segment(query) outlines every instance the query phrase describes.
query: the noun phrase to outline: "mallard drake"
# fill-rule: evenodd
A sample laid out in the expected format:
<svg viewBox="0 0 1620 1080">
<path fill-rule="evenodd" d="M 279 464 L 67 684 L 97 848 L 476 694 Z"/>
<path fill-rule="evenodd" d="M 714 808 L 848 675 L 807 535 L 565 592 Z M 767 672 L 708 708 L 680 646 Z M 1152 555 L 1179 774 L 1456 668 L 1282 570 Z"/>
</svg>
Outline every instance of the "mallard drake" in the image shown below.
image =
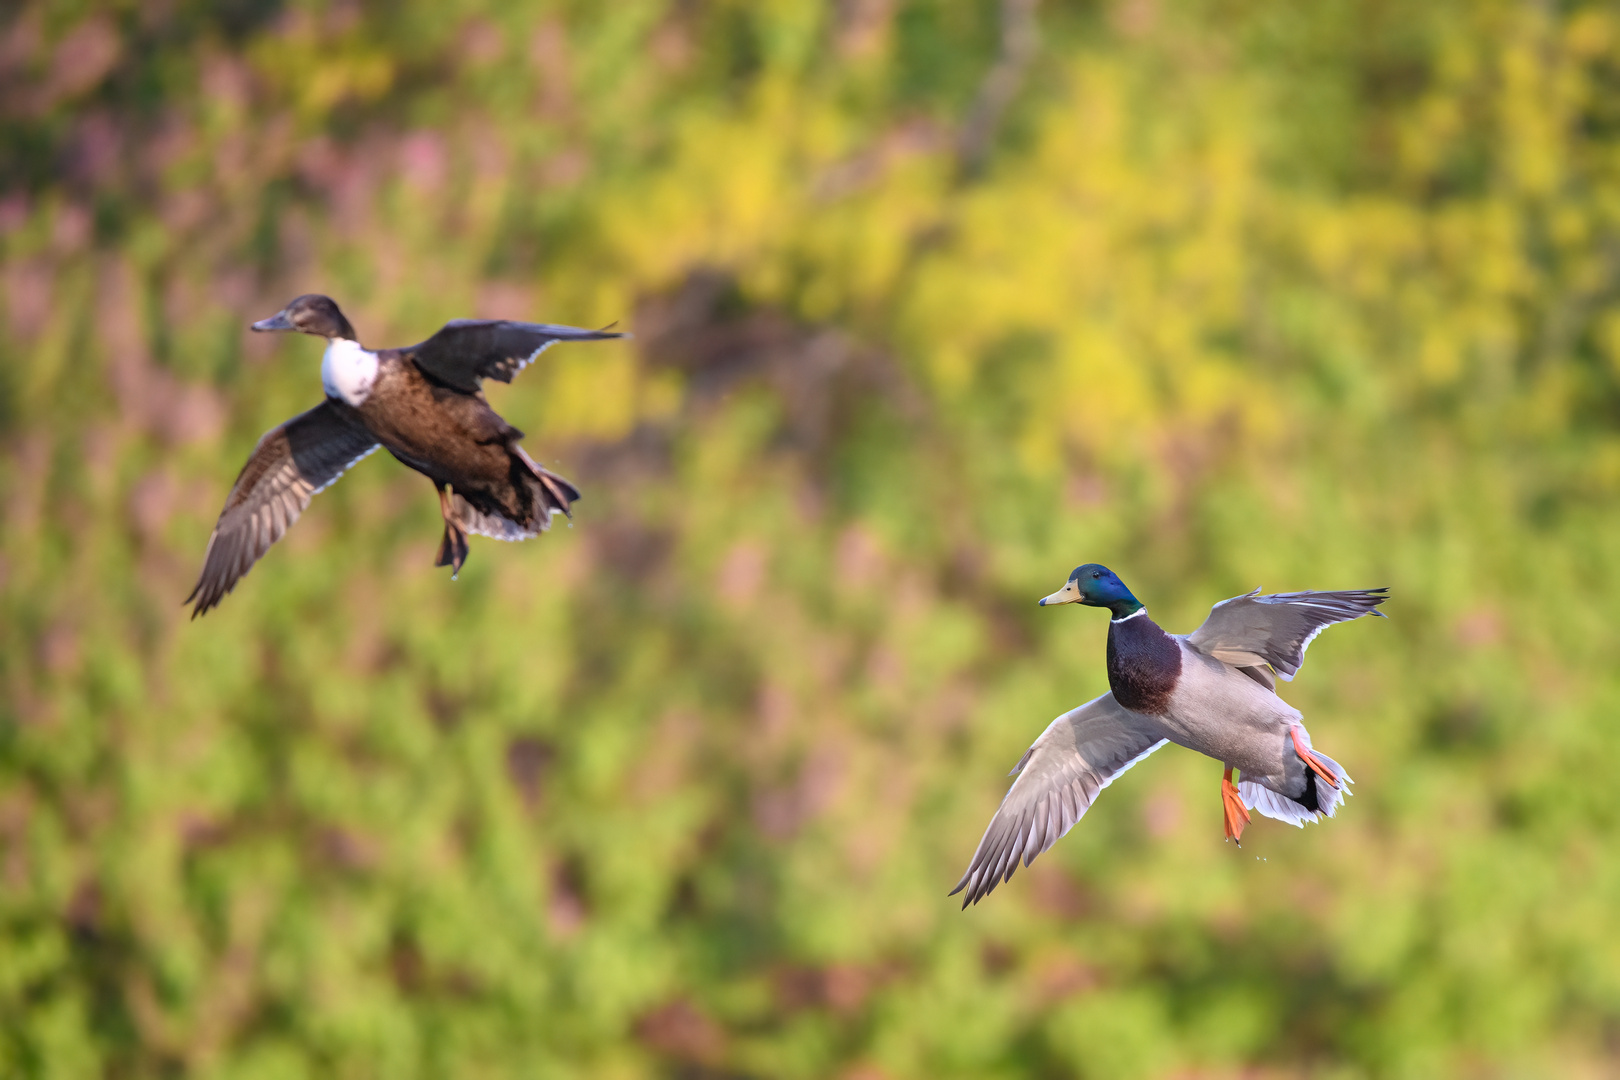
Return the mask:
<svg viewBox="0 0 1620 1080">
<path fill-rule="evenodd" d="M 335 302 L 322 294 L 300 295 L 277 314 L 250 325 L 257 332 L 296 331 L 327 339 L 321 369 L 326 398 L 321 404 L 264 434 L 235 482 L 207 545 L 202 572 L 186 603 L 194 602 L 193 619 L 216 605 L 298 518 L 314 494 L 336 481 L 343 472 L 381 446 L 406 465 L 430 478 L 438 489 L 444 531 L 435 566 L 451 566 L 453 579 L 467 558 L 469 532 L 515 542 L 544 532 L 557 512 L 568 516 L 580 493 L 569 481 L 537 465 L 518 443 L 524 435 L 492 410 L 480 389 L 484 378 L 508 382 L 541 352 L 556 342 L 618 338 L 620 333 L 504 320 L 452 320 L 420 345 L 371 351 L 360 345 L 352 327 Z"/>
<path fill-rule="evenodd" d="M 1277 697 L 1275 677 L 1292 681 L 1312 640 L 1328 625 L 1375 614 L 1388 597 L 1387 588 L 1260 595 L 1259 590 L 1220 602 L 1200 627 L 1188 635 L 1170 635 L 1150 619 L 1144 606 L 1112 571 L 1096 563 L 1077 567 L 1061 589 L 1038 601 L 1043 606 L 1073 603 L 1107 608 L 1112 614 L 1106 648 L 1110 691 L 1054 720 L 1011 771 L 1016 778 L 984 834 L 965 874 L 950 895 L 964 891 L 964 908 L 1012 877 L 1021 857 L 1025 867 L 1075 825 L 1105 786 L 1169 741 L 1222 761 L 1221 793 L 1227 838 L 1240 843 L 1251 810 L 1298 826 L 1335 813 L 1352 780 L 1336 762 L 1313 749 L 1300 712 Z"/>
</svg>

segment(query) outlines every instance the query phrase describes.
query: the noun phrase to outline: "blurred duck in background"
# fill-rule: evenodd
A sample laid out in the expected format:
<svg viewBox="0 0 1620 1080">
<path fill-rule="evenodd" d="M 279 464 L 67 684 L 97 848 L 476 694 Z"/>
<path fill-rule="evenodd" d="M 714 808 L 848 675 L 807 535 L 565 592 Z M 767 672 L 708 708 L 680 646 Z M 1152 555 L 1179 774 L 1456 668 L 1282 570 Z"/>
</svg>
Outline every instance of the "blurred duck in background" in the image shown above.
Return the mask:
<svg viewBox="0 0 1620 1080">
<path fill-rule="evenodd" d="M 203 569 L 187 603 L 195 602 L 193 619 L 216 605 L 298 518 L 314 495 L 379 446 L 435 482 L 445 529 L 435 565 L 450 565 L 453 579 L 467 558 L 469 532 L 514 542 L 545 532 L 556 513 L 567 515 L 580 494 L 570 482 L 536 464 L 519 444 L 524 434 L 497 415 L 480 391 L 483 378 L 508 382 L 541 352 L 556 342 L 618 338 L 622 333 L 502 320 L 453 320 L 420 345 L 372 351 L 364 348 L 336 303 L 322 294 L 300 296 L 275 315 L 251 325 L 254 331 L 297 331 L 327 339 L 321 370 L 326 397 L 321 404 L 264 434 L 237 479 L 207 545 Z"/>
<path fill-rule="evenodd" d="M 1239 842 L 1251 809 L 1297 826 L 1335 813 L 1352 781 L 1336 762 L 1313 749 L 1300 712 L 1275 695 L 1275 677 L 1292 680 L 1311 641 L 1328 625 L 1374 614 L 1387 597 L 1387 588 L 1259 595 L 1259 590 L 1216 604 L 1203 624 L 1189 635 L 1170 635 L 1149 618 L 1145 607 L 1112 571 L 1095 563 L 1076 568 L 1062 589 L 1038 601 L 1042 606 L 1072 603 L 1107 608 L 1112 614 L 1107 644 L 1107 667 L 1111 691 L 1055 719 L 1012 770 L 1016 776 L 952 895 L 965 890 L 964 909 L 1011 878 L 1021 858 L 1026 867 L 1077 822 L 1106 785 L 1169 741 L 1223 762 L 1221 789 L 1227 838 Z"/>
</svg>

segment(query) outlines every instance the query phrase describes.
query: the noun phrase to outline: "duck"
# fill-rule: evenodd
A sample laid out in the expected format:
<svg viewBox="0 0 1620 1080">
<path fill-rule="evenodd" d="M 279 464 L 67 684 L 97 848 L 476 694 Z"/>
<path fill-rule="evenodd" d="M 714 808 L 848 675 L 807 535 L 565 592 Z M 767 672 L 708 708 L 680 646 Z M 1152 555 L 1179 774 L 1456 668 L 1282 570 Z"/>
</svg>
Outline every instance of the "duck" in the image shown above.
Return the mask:
<svg viewBox="0 0 1620 1080">
<path fill-rule="evenodd" d="M 1077 566 L 1061 589 L 1037 601 L 1042 607 L 1075 603 L 1110 611 L 1106 658 L 1110 691 L 1054 719 L 1013 768 L 1014 779 L 952 894 L 963 893 L 963 909 L 983 898 L 1072 829 L 1103 789 L 1136 764 L 1171 742 L 1222 762 L 1221 797 L 1227 839 L 1239 845 L 1251 811 L 1298 826 L 1335 815 L 1353 781 L 1338 763 L 1313 748 L 1301 713 L 1277 696 L 1276 678 L 1291 682 L 1301 667 L 1307 647 L 1326 626 L 1375 614 L 1388 597 L 1388 588 L 1260 594 L 1260 589 L 1216 603 L 1204 623 L 1188 635 L 1173 635 L 1162 629 L 1116 574 L 1098 563 Z"/>
<path fill-rule="evenodd" d="M 304 294 L 250 327 L 253 332 L 300 332 L 326 340 L 320 371 L 325 395 L 322 403 L 264 433 L 237 477 L 207 544 L 200 576 L 184 603 L 193 604 L 193 620 L 217 605 L 306 509 L 312 497 L 380 447 L 435 484 L 445 527 L 434 566 L 450 566 L 453 581 L 469 556 L 468 534 L 521 542 L 547 530 L 557 513 L 569 517 L 581 493 L 569 480 L 538 465 L 519 444 L 524 434 L 493 411 L 481 389 L 485 378 L 508 383 L 543 351 L 558 342 L 603 340 L 627 336 L 619 332 L 497 319 L 455 319 L 416 346 L 367 350 L 335 301 L 322 294 Z"/>
</svg>

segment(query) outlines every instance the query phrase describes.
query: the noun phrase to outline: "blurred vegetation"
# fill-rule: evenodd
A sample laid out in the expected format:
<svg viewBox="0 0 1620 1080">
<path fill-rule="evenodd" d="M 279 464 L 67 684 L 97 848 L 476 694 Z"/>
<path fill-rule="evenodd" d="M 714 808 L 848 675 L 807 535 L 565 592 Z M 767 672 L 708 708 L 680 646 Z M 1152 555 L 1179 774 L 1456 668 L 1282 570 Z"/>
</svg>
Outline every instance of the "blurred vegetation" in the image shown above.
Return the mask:
<svg viewBox="0 0 1620 1080">
<path fill-rule="evenodd" d="M 1620 603 L 1620 15 L 1602 3 L 1138 0 L 619 0 L 597 3 L 28 0 L 0 17 L 0 1075 L 22 1077 L 1260 1077 L 1608 1076 L 1620 1065 L 1620 730 L 1615 621 Z M 966 914 L 947 897 L 1024 748 L 1055 714 L 1104 689 L 1102 617 L 1031 603 L 1084 560 L 1113 565 L 1172 631 L 1194 627 L 1212 601 L 1252 588 L 1393 586 L 1390 621 L 1334 628 L 1285 694 L 1360 783 L 1339 819 L 1301 831 L 1259 820 L 1241 852 L 1221 842 L 1216 764 L 1172 748 L 1139 766 L 1051 853 Z M 518 547 L 477 540 L 460 582 L 430 567 L 440 528 L 429 484 L 379 454 L 327 492 L 214 615 L 189 623 L 182 605 L 228 484 L 261 431 L 319 400 L 318 342 L 243 331 L 303 291 L 334 294 L 371 345 L 415 342 L 446 318 L 483 313 L 633 329 L 630 344 L 559 349 L 492 400 L 585 495 L 574 525 Z"/>
</svg>

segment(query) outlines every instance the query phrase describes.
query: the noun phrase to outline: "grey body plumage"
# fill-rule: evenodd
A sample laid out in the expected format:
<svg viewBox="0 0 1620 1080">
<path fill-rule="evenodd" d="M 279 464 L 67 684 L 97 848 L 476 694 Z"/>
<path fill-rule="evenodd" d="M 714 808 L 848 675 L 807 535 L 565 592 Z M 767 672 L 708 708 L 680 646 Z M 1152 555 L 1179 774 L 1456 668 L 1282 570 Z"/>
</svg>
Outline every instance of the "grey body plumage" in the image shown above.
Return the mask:
<svg viewBox="0 0 1620 1080">
<path fill-rule="evenodd" d="M 1300 712 L 1275 695 L 1275 676 L 1292 679 L 1311 640 L 1327 625 L 1371 614 L 1387 599 L 1387 589 L 1261 595 L 1257 591 L 1216 604 L 1203 625 L 1188 635 L 1171 635 L 1156 625 L 1138 600 L 1103 566 L 1078 567 L 1064 587 L 1041 604 L 1081 603 L 1111 610 L 1107 664 L 1111 691 L 1055 719 L 1014 769 L 1016 777 L 953 893 L 964 892 L 963 907 L 976 902 L 1045 850 L 1077 822 L 1100 791 L 1130 767 L 1169 741 L 1222 761 L 1228 837 L 1240 839 L 1247 808 L 1296 825 L 1334 814 L 1352 781 L 1338 764 L 1313 749 Z M 1242 780 L 1226 792 L 1227 773 L 1239 769 Z"/>
</svg>

